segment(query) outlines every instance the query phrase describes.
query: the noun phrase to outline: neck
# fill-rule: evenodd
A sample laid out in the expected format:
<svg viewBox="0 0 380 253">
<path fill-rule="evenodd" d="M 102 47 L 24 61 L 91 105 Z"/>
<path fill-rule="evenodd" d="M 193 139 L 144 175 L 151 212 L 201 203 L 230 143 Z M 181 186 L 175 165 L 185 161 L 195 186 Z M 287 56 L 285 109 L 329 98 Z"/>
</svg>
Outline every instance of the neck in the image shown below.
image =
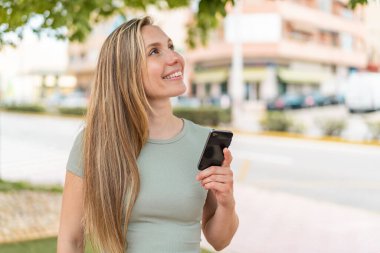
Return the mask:
<svg viewBox="0 0 380 253">
<path fill-rule="evenodd" d="M 182 120 L 173 115 L 172 111 L 172 107 L 169 99 L 165 100 L 150 100 L 149 102 L 155 113 L 150 112 L 148 116 L 149 124 L 149 138 L 154 139 L 168 139 L 174 136 L 180 132 L 182 128 Z"/>
</svg>

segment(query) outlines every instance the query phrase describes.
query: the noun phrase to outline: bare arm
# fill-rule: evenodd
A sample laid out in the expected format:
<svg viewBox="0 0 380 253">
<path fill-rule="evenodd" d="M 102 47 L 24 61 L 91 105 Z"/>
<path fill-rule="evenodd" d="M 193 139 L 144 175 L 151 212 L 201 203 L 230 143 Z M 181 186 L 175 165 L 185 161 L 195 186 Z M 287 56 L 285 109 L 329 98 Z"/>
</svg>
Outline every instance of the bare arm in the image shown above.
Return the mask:
<svg viewBox="0 0 380 253">
<path fill-rule="evenodd" d="M 233 194 L 233 173 L 230 167 L 232 156 L 229 150 L 226 148 L 223 150 L 225 159 L 224 160 L 222 166 L 212 166 L 204 170 L 197 175 L 197 180 L 200 181 L 204 188 L 209 190 L 203 210 L 202 227 L 203 232 L 208 242 L 213 246 L 215 250 L 219 251 L 228 246 L 237 230 L 239 224 L 239 220 L 235 210 L 235 200 Z"/>
<path fill-rule="evenodd" d="M 63 195 L 61 212 L 60 223 L 57 245 L 57 253 L 84 253 L 84 236 L 82 223 L 83 211 L 83 193 L 82 189 L 83 185 L 83 181 L 82 178 L 70 172 L 66 172 L 66 176 Z"/>
<path fill-rule="evenodd" d="M 229 245 L 238 227 L 239 221 L 237 214 L 236 214 L 234 206 L 231 208 L 226 208 L 218 205 L 215 197 L 212 191 L 210 190 L 207 196 L 206 202 L 203 209 L 202 225 L 202 229 L 205 236 L 208 242 L 213 246 L 215 250 L 219 251 L 223 249 Z"/>
</svg>

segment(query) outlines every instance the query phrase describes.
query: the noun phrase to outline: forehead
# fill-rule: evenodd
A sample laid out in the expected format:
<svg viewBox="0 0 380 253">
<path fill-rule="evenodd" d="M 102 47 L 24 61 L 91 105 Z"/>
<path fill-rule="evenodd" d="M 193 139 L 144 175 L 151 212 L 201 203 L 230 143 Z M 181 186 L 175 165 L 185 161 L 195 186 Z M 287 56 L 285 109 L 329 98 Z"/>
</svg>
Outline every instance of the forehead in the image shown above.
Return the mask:
<svg viewBox="0 0 380 253">
<path fill-rule="evenodd" d="M 147 25 L 143 27 L 142 28 L 141 33 L 144 41 L 144 45 L 147 46 L 153 43 L 167 43 L 167 42 L 169 38 L 161 29 L 160 27 L 153 25 Z"/>
</svg>

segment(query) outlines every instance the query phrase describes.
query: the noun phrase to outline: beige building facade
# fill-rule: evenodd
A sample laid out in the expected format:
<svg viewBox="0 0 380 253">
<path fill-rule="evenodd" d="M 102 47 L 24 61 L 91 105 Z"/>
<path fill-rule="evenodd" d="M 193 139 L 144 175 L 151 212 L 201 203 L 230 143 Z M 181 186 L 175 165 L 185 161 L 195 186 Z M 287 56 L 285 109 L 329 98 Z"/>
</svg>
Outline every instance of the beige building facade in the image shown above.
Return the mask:
<svg viewBox="0 0 380 253">
<path fill-rule="evenodd" d="M 240 0 L 232 7 L 228 7 L 228 15 L 217 30 L 212 32 L 207 46 L 190 50 L 185 47 L 186 25 L 191 16 L 191 8 L 164 12 L 153 9 L 147 11 L 173 40 L 178 51 L 184 54 L 186 60 L 185 79 L 188 86 L 186 95 L 200 101 L 201 104 L 227 107 L 232 106 L 236 118 L 247 118 L 254 114 L 259 116 L 268 101 L 282 94 L 294 93 L 307 95 L 316 92 L 327 95 L 343 94 L 349 73 L 367 69 L 368 65 L 368 48 L 364 9 L 358 8 L 354 12 L 348 8 L 346 0 Z M 81 44 L 69 44 L 69 73 L 77 76 L 77 87 L 87 91 L 92 81 L 100 48 L 106 37 L 120 24 L 126 20 L 116 17 L 96 26 L 86 42 Z M 249 125 L 243 122 L 235 126 Z M 130 14 L 138 16 L 144 14 Z"/>
<path fill-rule="evenodd" d="M 366 9 L 365 8 L 364 22 L 366 27 L 366 31 L 368 46 L 368 64 L 369 70 L 374 71 L 380 71 L 380 2 L 376 1 L 370 1 Z"/>
<path fill-rule="evenodd" d="M 189 83 L 191 83 L 190 95 L 201 98 L 207 103 L 218 103 L 217 98 L 224 94 L 229 95 L 245 104 L 259 104 L 285 93 L 299 93 L 308 94 L 316 91 L 326 94 L 335 94 L 343 92 L 345 79 L 350 72 L 367 68 L 367 52 L 365 26 L 362 20 L 363 11 L 359 9 L 354 12 L 348 8 L 345 2 L 334 0 L 243 0 L 237 2 L 236 6 L 230 10 L 224 24 L 213 35 L 207 47 L 199 48 L 188 53 L 187 57 L 190 67 Z M 233 60 L 236 53 L 236 48 L 240 48 L 242 59 L 241 76 L 242 82 L 239 88 L 233 81 Z"/>
</svg>

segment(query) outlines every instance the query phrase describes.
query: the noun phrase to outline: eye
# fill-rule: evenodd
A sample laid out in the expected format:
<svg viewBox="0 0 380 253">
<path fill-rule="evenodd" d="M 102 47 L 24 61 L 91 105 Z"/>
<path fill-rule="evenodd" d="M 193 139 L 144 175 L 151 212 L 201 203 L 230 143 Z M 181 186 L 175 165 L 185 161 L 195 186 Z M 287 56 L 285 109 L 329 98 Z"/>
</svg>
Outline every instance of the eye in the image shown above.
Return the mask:
<svg viewBox="0 0 380 253">
<path fill-rule="evenodd" d="M 169 49 L 173 50 L 174 52 L 175 46 L 174 48 L 174 44 L 169 44 Z"/>
<path fill-rule="evenodd" d="M 158 52 L 160 51 L 156 48 L 153 48 L 151 51 L 150 49 L 149 56 L 152 55 L 160 53 Z"/>
</svg>

